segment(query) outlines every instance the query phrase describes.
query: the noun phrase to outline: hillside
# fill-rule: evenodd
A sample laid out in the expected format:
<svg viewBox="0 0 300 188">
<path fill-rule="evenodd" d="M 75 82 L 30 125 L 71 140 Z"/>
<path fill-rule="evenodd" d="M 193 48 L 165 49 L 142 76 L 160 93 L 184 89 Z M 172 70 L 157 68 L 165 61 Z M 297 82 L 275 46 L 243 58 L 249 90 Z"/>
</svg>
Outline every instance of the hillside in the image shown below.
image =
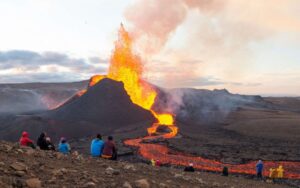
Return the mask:
<svg viewBox="0 0 300 188">
<path fill-rule="evenodd" d="M 174 188 L 197 187 L 209 188 L 214 187 L 223 187 L 240 188 L 244 187 L 271 188 L 288 187 L 278 184 L 268 183 L 261 181 L 234 176 L 224 177 L 218 174 L 214 174 L 203 172 L 187 173 L 182 170 L 168 167 L 153 167 L 147 164 L 137 163 L 131 163 L 119 161 L 111 161 L 102 159 L 86 158 L 74 153 L 70 156 L 65 156 L 60 153 L 36 150 L 29 148 L 20 147 L 16 144 L 1 141 L 0 144 L 0 187 L 27 187 L 31 188 L 48 187 L 67 187 L 65 188 L 74 187 L 102 187 L 145 188 L 156 187 L 165 188 L 170 187 Z"/>
<path fill-rule="evenodd" d="M 259 159 L 279 161 L 299 161 L 300 157 L 299 131 L 300 113 L 299 98 L 288 97 L 284 98 L 266 98 L 255 96 L 232 94 L 226 90 L 182 89 L 169 89 L 157 88 L 159 94 L 155 104 L 155 110 L 163 112 L 172 112 L 176 118 L 176 124 L 179 128 L 179 137 L 165 141 L 168 146 L 176 151 L 180 151 L 227 163 L 242 163 Z M 86 148 L 89 144 L 89 139 L 83 139 L 92 137 L 99 132 L 104 135 L 113 134 L 120 144 L 124 139 L 141 137 L 147 134 L 147 128 L 155 121 L 149 112 L 131 103 L 129 97 L 123 87 L 122 83 L 105 79 L 90 89 L 81 97 L 76 97 L 58 108 L 51 111 L 10 115 L 0 115 L 0 139 L 11 141 L 16 141 L 24 129 L 31 133 L 32 138 L 36 139 L 40 132 L 45 131 L 55 140 L 63 135 L 78 144 L 78 148 L 83 152 L 89 152 L 81 148 Z M 64 84 L 48 84 L 49 88 L 64 88 Z M 23 84 L 34 89 L 40 86 L 34 84 Z M 132 150 L 124 146 L 124 151 Z"/>
<path fill-rule="evenodd" d="M 6 140 L 13 141 L 17 139 L 23 130 L 30 132 L 33 137 L 38 137 L 41 131 L 46 131 L 53 139 L 58 139 L 62 136 L 79 139 L 83 137 L 90 136 L 100 132 L 103 134 L 111 134 L 115 131 L 133 130 L 137 129 L 142 130 L 146 130 L 146 127 L 150 125 L 154 122 L 154 118 L 150 112 L 132 103 L 129 97 L 123 87 L 123 84 L 109 79 L 105 79 L 100 82 L 88 90 L 84 95 L 53 110 L 29 115 L 3 116 L 0 120 L 0 138 Z"/>
</svg>

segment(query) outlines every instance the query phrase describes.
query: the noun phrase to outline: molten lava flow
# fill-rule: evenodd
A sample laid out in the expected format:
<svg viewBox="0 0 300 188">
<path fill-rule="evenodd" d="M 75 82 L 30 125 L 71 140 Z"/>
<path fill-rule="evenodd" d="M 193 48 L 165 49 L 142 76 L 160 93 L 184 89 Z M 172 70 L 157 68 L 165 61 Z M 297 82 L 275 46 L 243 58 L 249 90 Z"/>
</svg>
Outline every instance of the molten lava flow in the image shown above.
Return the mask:
<svg viewBox="0 0 300 188">
<path fill-rule="evenodd" d="M 137 147 L 139 148 L 139 152 L 144 158 L 149 159 L 159 160 L 163 164 L 171 164 L 175 165 L 188 166 L 192 162 L 195 168 L 210 171 L 221 172 L 224 166 L 228 166 L 230 173 L 247 174 L 252 174 L 252 175 L 256 174 L 255 166 L 256 162 L 254 161 L 244 164 L 226 164 L 215 160 L 207 159 L 201 157 L 189 155 L 183 153 L 170 150 L 167 146 L 157 144 L 153 144 L 142 142 L 144 140 L 151 140 L 158 138 L 158 137 L 149 137 L 134 139 L 126 140 L 125 144 L 129 146 Z M 280 164 L 285 168 L 284 176 L 285 178 L 294 179 L 300 179 L 300 162 L 278 161 L 265 161 L 264 164 L 265 168 L 264 173 L 263 171 L 264 176 L 268 176 L 269 172 L 267 171 L 271 168 L 277 168 Z"/>
<path fill-rule="evenodd" d="M 148 133 L 151 134 L 156 133 L 157 125 L 162 125 L 170 127 L 171 132 L 168 137 L 175 136 L 178 130 L 174 125 L 174 120 L 172 114 L 159 114 L 152 109 L 154 103 L 157 96 L 157 92 L 151 85 L 146 82 L 142 80 L 143 72 L 143 65 L 139 57 L 133 53 L 132 46 L 132 40 L 128 32 L 124 29 L 123 25 L 121 25 L 118 39 L 115 43 L 115 49 L 113 54 L 111 58 L 110 65 L 107 77 L 114 80 L 121 81 L 124 83 L 124 87 L 130 98 L 132 102 L 142 107 L 147 110 L 150 110 L 154 116 L 158 121 L 152 127 L 148 129 Z"/>
<path fill-rule="evenodd" d="M 80 97 L 81 96 L 87 92 L 87 89 L 83 89 L 85 90 L 78 91 L 76 94 L 76 96 Z"/>
</svg>

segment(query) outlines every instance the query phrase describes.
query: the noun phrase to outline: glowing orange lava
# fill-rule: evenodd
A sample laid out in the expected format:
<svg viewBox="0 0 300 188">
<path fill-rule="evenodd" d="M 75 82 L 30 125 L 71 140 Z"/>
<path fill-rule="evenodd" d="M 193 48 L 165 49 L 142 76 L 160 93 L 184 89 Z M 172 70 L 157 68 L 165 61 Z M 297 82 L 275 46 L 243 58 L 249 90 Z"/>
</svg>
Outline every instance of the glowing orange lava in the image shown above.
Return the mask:
<svg viewBox="0 0 300 188">
<path fill-rule="evenodd" d="M 194 156 L 170 150 L 168 147 L 163 145 L 146 143 L 142 142 L 144 140 L 154 139 L 159 137 L 155 137 L 151 136 L 153 137 L 149 137 L 134 139 L 126 140 L 124 143 L 129 146 L 138 147 L 139 149 L 139 154 L 143 157 L 150 160 L 150 159 L 159 160 L 163 164 L 170 164 L 183 166 L 187 166 L 191 163 L 193 163 L 195 168 L 210 171 L 221 172 L 224 166 L 228 166 L 230 174 L 231 173 L 246 174 L 250 174 L 254 175 L 256 173 L 255 168 L 256 160 L 245 164 L 226 164 L 215 160 L 207 159 L 198 156 Z M 264 176 L 268 176 L 270 168 L 276 168 L 281 164 L 285 170 L 284 174 L 284 178 L 295 179 L 300 179 L 300 162 L 278 161 L 265 161 L 264 164 L 264 173 L 263 171 Z"/>
<path fill-rule="evenodd" d="M 85 90 L 82 90 L 76 93 L 76 96 L 80 97 L 81 96 L 87 92 L 87 89 L 83 89 Z"/>
<path fill-rule="evenodd" d="M 157 92 L 151 85 L 146 82 L 142 80 L 143 72 L 143 64 L 139 56 L 133 53 L 132 44 L 132 40 L 128 32 L 124 28 L 122 24 L 118 34 L 118 39 L 115 43 L 115 49 L 113 53 L 111 58 L 110 65 L 107 77 L 114 80 L 118 81 L 122 81 L 124 83 L 124 87 L 130 98 L 132 102 L 142 107 L 147 110 L 150 110 L 158 122 L 148 129 L 148 133 L 151 134 L 155 133 L 158 125 L 162 125 L 170 127 L 171 132 L 170 135 L 174 136 L 177 134 L 178 128 L 174 126 L 174 119 L 172 114 L 166 114 L 168 113 L 160 114 L 156 112 L 152 109 L 153 105 L 157 96 Z"/>
<path fill-rule="evenodd" d="M 91 77 L 89 81 L 88 88 L 93 86 L 103 79 L 107 77 L 104 75 L 95 75 Z M 83 89 L 83 90 L 78 91 L 76 94 L 77 97 L 80 97 L 87 92 L 87 89 Z"/>
<path fill-rule="evenodd" d="M 95 75 L 91 77 L 89 83 L 88 87 L 92 87 L 93 86 L 103 79 L 107 77 L 104 75 Z"/>
</svg>

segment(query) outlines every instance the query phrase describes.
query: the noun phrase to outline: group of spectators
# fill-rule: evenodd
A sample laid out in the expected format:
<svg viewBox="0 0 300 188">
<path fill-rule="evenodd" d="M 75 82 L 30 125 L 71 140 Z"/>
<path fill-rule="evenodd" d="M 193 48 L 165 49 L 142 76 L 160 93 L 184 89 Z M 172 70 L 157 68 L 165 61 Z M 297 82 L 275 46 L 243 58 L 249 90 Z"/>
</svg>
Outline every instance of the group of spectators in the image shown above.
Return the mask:
<svg viewBox="0 0 300 188">
<path fill-rule="evenodd" d="M 95 138 L 92 141 L 90 147 L 90 152 L 92 157 L 101 157 L 106 159 L 117 160 L 117 149 L 112 136 L 107 136 L 107 141 L 103 141 L 101 135 L 97 134 Z M 45 132 L 42 132 L 38 138 L 36 144 L 41 150 L 51 150 L 56 151 L 56 147 L 55 146 Z M 57 151 L 61 152 L 61 153 L 65 154 L 69 154 L 71 152 L 71 148 L 69 144 L 66 139 L 67 138 L 62 137 L 59 142 Z M 20 145 L 25 146 L 29 146 L 36 149 L 34 142 L 29 138 L 29 134 L 24 131 L 20 139 Z M 280 165 L 277 169 L 271 167 L 270 171 L 269 178 L 283 178 L 283 173 L 284 171 L 283 166 Z M 255 167 L 256 167 L 256 172 L 257 178 L 263 178 L 263 173 L 264 165 L 262 161 L 263 160 L 259 160 Z M 187 167 L 183 170 L 189 172 L 194 172 L 195 170 L 191 162 Z M 161 166 L 160 160 L 151 159 L 151 164 L 154 166 Z M 222 172 L 223 176 L 228 176 L 228 167 L 225 166 Z"/>
<path fill-rule="evenodd" d="M 66 138 L 62 137 L 59 142 L 57 150 L 55 146 L 51 141 L 51 138 L 44 132 L 41 133 L 37 140 L 35 145 L 33 139 L 32 141 L 29 137 L 29 133 L 24 131 L 21 136 L 19 142 L 21 146 L 27 146 L 31 147 L 35 149 L 36 145 L 42 150 L 51 150 L 60 152 L 64 154 L 68 154 L 71 153 L 71 148 L 69 143 L 68 143 Z M 101 157 L 107 159 L 116 160 L 117 158 L 117 149 L 112 136 L 108 136 L 107 141 L 103 142 L 101 134 L 97 134 L 96 136 L 97 137 L 92 140 L 90 149 L 91 151 L 91 156 L 94 157 Z"/>
<path fill-rule="evenodd" d="M 42 150 L 51 150 L 56 151 L 56 149 L 55 145 L 51 142 L 51 138 L 47 136 L 48 135 L 44 132 L 41 133 L 36 142 L 36 144 L 35 146 L 34 141 L 29 138 L 29 133 L 24 131 L 19 141 L 20 145 L 23 146 L 27 146 L 31 147 L 35 149 L 36 147 L 36 145 Z M 67 154 L 71 152 L 71 150 L 70 146 L 67 141 L 66 138 L 62 137 L 59 142 L 57 151 L 58 151 L 64 154 Z"/>
<path fill-rule="evenodd" d="M 108 136 L 107 141 L 103 142 L 102 137 L 100 134 L 97 134 L 96 138 L 93 139 L 91 143 L 91 149 L 90 147 L 92 157 L 101 157 L 106 159 L 117 160 L 117 151 L 116 146 L 113 140 L 113 138 L 112 136 Z"/>
</svg>

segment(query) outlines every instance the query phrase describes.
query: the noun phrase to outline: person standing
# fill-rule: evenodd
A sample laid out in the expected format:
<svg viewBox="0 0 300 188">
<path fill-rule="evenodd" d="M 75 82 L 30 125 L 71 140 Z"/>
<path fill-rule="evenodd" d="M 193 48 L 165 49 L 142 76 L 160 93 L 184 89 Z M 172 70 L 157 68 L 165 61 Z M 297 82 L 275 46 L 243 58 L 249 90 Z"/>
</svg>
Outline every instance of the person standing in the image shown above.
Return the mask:
<svg viewBox="0 0 300 188">
<path fill-rule="evenodd" d="M 276 169 L 277 173 L 277 178 L 283 178 L 284 174 L 284 170 L 282 165 L 281 165 Z"/>
<path fill-rule="evenodd" d="M 228 176 L 229 175 L 229 171 L 227 166 L 224 166 L 222 172 L 222 176 Z"/>
<path fill-rule="evenodd" d="M 92 157 L 100 157 L 102 155 L 102 151 L 104 146 L 104 141 L 102 140 L 102 136 L 99 134 L 97 134 L 96 138 L 93 139 L 91 143 L 91 153 Z"/>
<path fill-rule="evenodd" d="M 257 178 L 260 178 L 261 179 L 263 175 L 263 170 L 264 166 L 262 160 L 259 160 L 257 164 L 256 165 L 256 170 Z"/>
<path fill-rule="evenodd" d="M 269 171 L 269 178 L 274 179 L 275 176 L 276 178 L 276 169 L 274 168 L 270 168 Z"/>
</svg>

